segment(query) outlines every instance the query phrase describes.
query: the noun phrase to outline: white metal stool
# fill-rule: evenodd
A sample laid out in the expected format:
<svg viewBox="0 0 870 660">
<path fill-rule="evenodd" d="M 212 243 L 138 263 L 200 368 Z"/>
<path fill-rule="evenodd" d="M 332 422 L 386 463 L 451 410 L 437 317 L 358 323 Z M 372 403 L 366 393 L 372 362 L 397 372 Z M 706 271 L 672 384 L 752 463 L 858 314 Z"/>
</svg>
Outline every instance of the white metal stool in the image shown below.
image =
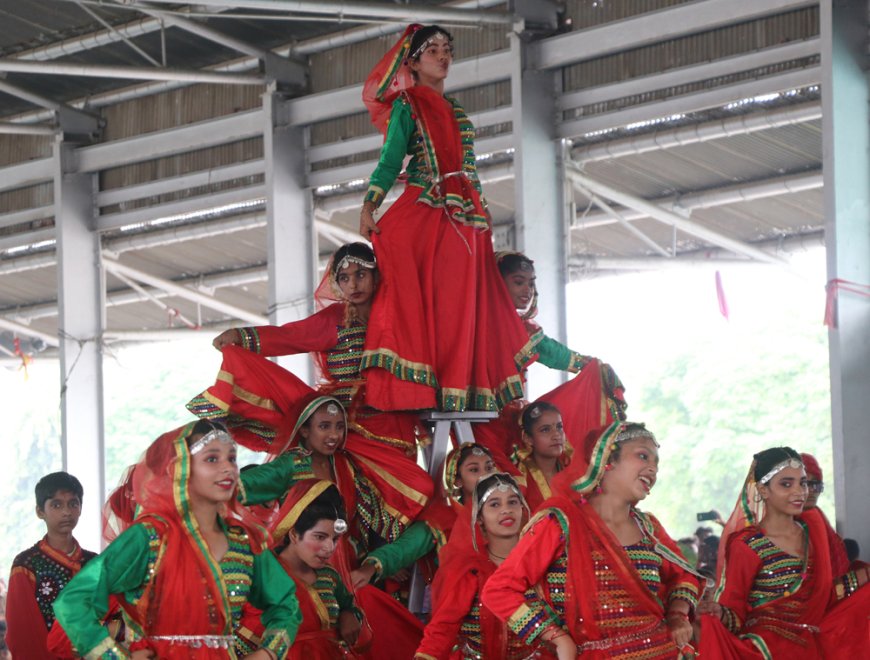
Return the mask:
<svg viewBox="0 0 870 660">
<path fill-rule="evenodd" d="M 460 412 L 433 412 L 421 414 L 422 421 L 431 429 L 432 443 L 423 450 L 426 467 L 430 475 L 436 483 L 439 478 L 439 470 L 451 448 L 450 434 L 452 429 L 455 439 L 459 444 L 475 441 L 471 424 L 488 422 L 499 417 L 497 412 L 476 411 Z M 415 565 L 409 589 L 409 610 L 419 616 L 423 611 L 425 584 Z"/>
</svg>

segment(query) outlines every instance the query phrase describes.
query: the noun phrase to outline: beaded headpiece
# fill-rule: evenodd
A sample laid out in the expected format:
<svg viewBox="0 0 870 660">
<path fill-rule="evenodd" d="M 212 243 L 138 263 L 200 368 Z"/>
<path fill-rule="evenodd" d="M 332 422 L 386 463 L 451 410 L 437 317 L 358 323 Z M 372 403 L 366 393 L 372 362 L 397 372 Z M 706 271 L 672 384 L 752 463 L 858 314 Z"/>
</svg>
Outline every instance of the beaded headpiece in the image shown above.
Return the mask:
<svg viewBox="0 0 870 660">
<path fill-rule="evenodd" d="M 207 445 L 213 441 L 218 441 L 224 443 L 236 444 L 231 435 L 224 428 L 213 428 L 190 445 L 189 452 L 191 456 L 195 455 L 204 449 Z"/>
<path fill-rule="evenodd" d="M 490 452 L 480 445 L 473 443 L 467 442 L 461 444 L 450 452 L 447 457 L 444 467 L 443 484 L 446 492 L 455 497 L 461 493 L 461 486 L 457 487 L 455 483 L 459 476 L 460 460 L 465 449 L 470 449 L 466 456 L 491 456 Z"/>
<path fill-rule="evenodd" d="M 345 255 L 338 263 L 335 267 L 333 277 L 336 281 L 341 270 L 348 268 L 352 263 L 368 270 L 374 270 L 377 266 L 376 261 L 370 261 L 363 258 L 351 255 Z"/>
<path fill-rule="evenodd" d="M 601 432 L 594 442 L 588 455 L 583 457 L 588 459 L 587 467 L 583 475 L 571 483 L 571 489 L 583 496 L 595 490 L 599 489 L 601 480 L 608 469 L 608 465 L 612 454 L 623 443 L 640 438 L 649 438 L 657 448 L 659 445 L 654 436 L 642 423 L 624 422 L 615 422 Z M 591 440 L 587 439 L 587 443 Z"/>
<path fill-rule="evenodd" d="M 471 519 L 472 529 L 476 525 L 479 514 L 486 501 L 496 492 L 503 493 L 512 492 L 518 496 L 520 502 L 528 517 L 530 513 L 528 505 L 519 487 L 512 476 L 506 473 L 498 472 L 481 477 L 481 481 L 485 479 L 490 479 L 494 482 L 478 497 L 477 487 L 474 491 L 472 506 Z M 475 551 L 477 551 L 476 535 L 472 534 L 472 541 Z"/>
<path fill-rule="evenodd" d="M 414 51 L 408 53 L 408 59 L 411 60 L 418 58 L 425 50 L 430 45 L 436 41 L 440 40 L 447 41 L 449 44 L 452 40 L 449 35 L 441 31 L 437 31 L 427 39 Z"/>
<path fill-rule="evenodd" d="M 778 463 L 762 477 L 758 481 L 759 484 L 765 485 L 778 473 L 787 468 L 803 468 L 803 463 L 797 459 L 790 457 Z"/>
</svg>

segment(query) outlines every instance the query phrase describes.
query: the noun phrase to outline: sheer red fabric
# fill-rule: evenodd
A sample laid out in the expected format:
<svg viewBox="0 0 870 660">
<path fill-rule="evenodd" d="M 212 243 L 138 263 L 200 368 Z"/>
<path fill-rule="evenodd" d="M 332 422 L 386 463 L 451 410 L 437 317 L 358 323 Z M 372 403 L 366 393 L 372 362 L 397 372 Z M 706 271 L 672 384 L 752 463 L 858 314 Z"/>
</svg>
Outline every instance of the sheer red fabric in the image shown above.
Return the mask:
<svg viewBox="0 0 870 660">
<path fill-rule="evenodd" d="M 144 626 L 149 637 L 180 635 L 232 635 L 231 609 L 225 592 L 220 583 L 221 569 L 211 556 L 192 511 L 188 489 L 192 467 L 187 442 L 194 428 L 192 423 L 161 436 L 147 449 L 143 460 L 129 472 L 129 481 L 121 486 L 132 498 L 138 512 L 134 522 L 147 521 L 154 525 L 161 537 L 161 547 L 154 575 L 137 604 L 129 603 L 119 594 L 119 602 L 130 617 Z M 228 523 L 246 528 L 252 552 L 257 553 L 263 550 L 264 532 L 233 496 L 225 506 L 223 516 Z M 191 657 L 208 657 L 209 649 L 192 649 L 155 640 L 147 642 L 160 658 Z M 202 607 L 191 607 L 191 603 L 202 603 Z"/>
<path fill-rule="evenodd" d="M 414 86 L 415 82 L 408 66 L 407 59 L 410 43 L 414 33 L 423 26 L 419 24 L 410 24 L 399 39 L 370 72 L 363 86 L 363 101 L 370 114 L 371 121 L 380 132 L 385 135 L 393 101 L 403 91 Z"/>
</svg>

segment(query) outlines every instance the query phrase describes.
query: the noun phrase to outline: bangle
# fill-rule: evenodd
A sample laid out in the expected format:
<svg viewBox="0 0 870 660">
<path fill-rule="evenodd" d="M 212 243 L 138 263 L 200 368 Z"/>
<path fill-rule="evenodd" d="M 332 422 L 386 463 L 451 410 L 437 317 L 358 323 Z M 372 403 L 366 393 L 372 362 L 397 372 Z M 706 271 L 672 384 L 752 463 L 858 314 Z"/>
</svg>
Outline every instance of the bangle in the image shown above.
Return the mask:
<svg viewBox="0 0 870 660">
<path fill-rule="evenodd" d="M 559 637 L 567 634 L 561 627 L 555 624 L 551 624 L 542 632 L 541 636 L 545 641 L 550 642 Z M 551 637 L 546 637 L 548 633 L 552 633 Z"/>
</svg>

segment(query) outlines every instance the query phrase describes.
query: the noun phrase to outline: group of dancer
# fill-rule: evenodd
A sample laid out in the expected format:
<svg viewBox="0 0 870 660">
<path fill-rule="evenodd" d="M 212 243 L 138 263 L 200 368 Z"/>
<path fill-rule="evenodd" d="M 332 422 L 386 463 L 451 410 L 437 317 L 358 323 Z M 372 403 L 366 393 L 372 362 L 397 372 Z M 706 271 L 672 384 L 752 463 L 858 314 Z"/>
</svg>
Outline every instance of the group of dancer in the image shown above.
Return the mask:
<svg viewBox="0 0 870 660">
<path fill-rule="evenodd" d="M 859 657 L 867 641 L 868 568 L 833 560 L 838 539 L 819 511 L 803 511 L 807 478 L 799 454 L 781 446 L 756 453 L 735 511 L 723 535 L 721 569 L 715 589 L 708 587 L 655 517 L 636 508 L 656 484 L 660 443 L 645 425 L 627 421 L 623 385 L 609 366 L 549 339 L 533 320 L 538 304 L 533 261 L 521 253 L 493 254 L 490 219 L 475 170 L 472 127 L 460 105 L 443 90 L 453 56 L 452 36 L 439 26 L 411 26 L 369 75 L 363 100 L 386 139 L 361 212 L 360 231 L 373 242 L 345 244 L 334 253 L 315 295 L 319 311 L 289 325 L 231 329 L 213 339 L 223 358 L 216 382 L 186 405 L 199 419 L 157 438 L 103 507 L 107 550 L 71 568 L 44 614 L 51 657 L 388 659 L 677 658 L 701 654 L 708 658 Z M 454 445 L 435 484 L 417 457 L 429 439 L 419 411 L 498 410 L 498 419 L 475 427 L 476 442 Z M 534 361 L 575 376 L 531 404 L 522 398 L 525 368 Z M 312 353 L 322 378 L 314 388 L 267 359 L 271 356 Z M 430 585 L 431 611 L 413 617 L 402 603 L 411 571 Z M 408 155 L 403 194 L 377 222 L 375 212 L 398 176 Z M 267 454 L 264 463 L 237 469 L 236 444 Z"/>
</svg>

